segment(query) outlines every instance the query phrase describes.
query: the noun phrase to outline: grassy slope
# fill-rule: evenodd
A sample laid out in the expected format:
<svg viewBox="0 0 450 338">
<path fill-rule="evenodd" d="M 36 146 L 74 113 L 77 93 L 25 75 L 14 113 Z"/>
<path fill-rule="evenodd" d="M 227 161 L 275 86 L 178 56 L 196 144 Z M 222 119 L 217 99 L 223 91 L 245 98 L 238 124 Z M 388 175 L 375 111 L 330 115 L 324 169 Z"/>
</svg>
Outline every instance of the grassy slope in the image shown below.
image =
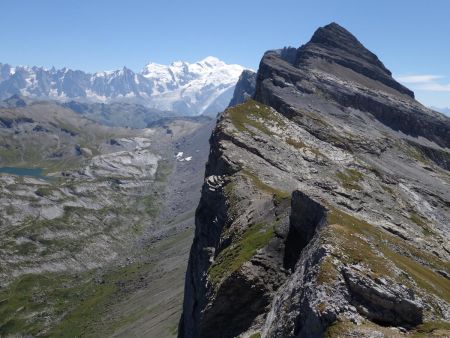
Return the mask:
<svg viewBox="0 0 450 338">
<path fill-rule="evenodd" d="M 421 294 L 432 308 L 435 305 L 431 295 L 438 297 L 450 303 L 450 283 L 446 278 L 436 272 L 437 270 L 450 271 L 450 263 L 440 261 L 436 256 L 418 249 L 405 241 L 346 213 L 333 208 L 328 217 L 328 223 L 332 225 L 324 229 L 324 235 L 331 243 L 340 249 L 338 254 L 345 264 L 362 264 L 368 266 L 373 273 L 373 277 L 380 276 L 390 277 L 411 288 L 419 288 Z M 252 257 L 257 248 L 264 246 L 270 238 L 269 231 L 259 223 L 251 226 L 228 247 L 219 253 L 216 260 L 210 268 L 208 273 L 212 282 L 217 283 L 237 269 L 246 261 Z M 284 121 L 279 121 L 270 115 L 270 108 L 254 101 L 250 100 L 245 103 L 228 110 L 229 117 L 233 124 L 239 132 L 245 132 L 255 135 L 257 130 L 269 136 L 273 134 L 264 123 L 269 120 L 271 124 L 282 126 Z M 360 182 L 364 179 L 363 174 L 353 169 L 340 170 L 336 175 L 342 186 L 348 189 L 361 190 Z M 434 334 L 448 334 L 450 329 L 448 323 L 436 322 L 425 322 L 412 333 L 416 336 L 426 336 Z M 330 256 L 320 263 L 318 281 L 324 283 L 330 283 L 339 273 Z M 262 185 L 256 175 L 244 169 L 244 173 L 252 179 L 254 186 L 260 190 L 278 195 L 275 188 Z M 327 334 L 331 337 L 344 333 L 350 327 L 354 328 L 354 324 L 344 323 L 339 323 L 332 326 Z M 305 148 L 305 144 L 300 140 L 287 139 L 286 143 L 291 145 L 298 149 Z M 425 226 L 424 221 L 417 214 L 411 213 L 411 220 L 421 226 Z M 389 268 L 392 264 L 404 271 L 404 275 L 394 276 Z M 231 205 L 233 204 L 232 188 L 233 181 L 225 189 Z M 386 334 L 393 334 L 391 330 L 386 328 Z M 369 322 L 365 326 L 375 325 Z M 408 275 L 411 279 L 403 278 Z M 435 314 L 439 316 L 439 309 Z"/>
</svg>

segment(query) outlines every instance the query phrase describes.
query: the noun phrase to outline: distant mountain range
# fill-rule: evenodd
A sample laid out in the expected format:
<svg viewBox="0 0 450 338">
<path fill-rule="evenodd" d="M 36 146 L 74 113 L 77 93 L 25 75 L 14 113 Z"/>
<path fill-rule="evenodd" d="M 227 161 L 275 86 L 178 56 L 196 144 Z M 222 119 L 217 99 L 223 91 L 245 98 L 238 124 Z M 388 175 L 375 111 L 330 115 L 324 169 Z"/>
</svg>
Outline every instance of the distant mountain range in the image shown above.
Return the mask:
<svg viewBox="0 0 450 338">
<path fill-rule="evenodd" d="M 135 72 L 125 67 L 121 70 L 99 72 L 92 74 L 77 70 L 73 70 L 66 68 L 61 69 L 23 66 L 14 66 L 0 63 L 0 99 L 5 99 L 17 94 L 23 95 L 28 97 L 49 99 L 61 101 L 71 101 L 108 103 L 117 102 L 138 103 L 156 109 L 164 111 L 175 111 L 180 114 L 193 115 L 215 113 L 223 110 L 231 100 L 235 85 L 244 67 L 233 64 L 229 65 L 214 57 L 208 57 L 195 63 L 176 61 L 169 65 L 164 65 L 153 63 L 146 65 L 141 72 Z"/>
</svg>

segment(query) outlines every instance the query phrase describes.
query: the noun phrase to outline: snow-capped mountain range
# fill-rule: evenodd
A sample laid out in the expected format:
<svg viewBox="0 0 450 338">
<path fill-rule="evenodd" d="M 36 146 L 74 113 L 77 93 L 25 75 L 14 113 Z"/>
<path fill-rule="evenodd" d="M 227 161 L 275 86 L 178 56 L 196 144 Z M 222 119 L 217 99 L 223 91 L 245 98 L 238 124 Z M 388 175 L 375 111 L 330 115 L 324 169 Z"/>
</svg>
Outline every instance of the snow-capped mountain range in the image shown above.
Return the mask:
<svg viewBox="0 0 450 338">
<path fill-rule="evenodd" d="M 214 57 L 208 57 L 195 63 L 176 61 L 169 65 L 164 65 L 153 63 L 146 65 L 141 72 L 135 72 L 125 67 L 121 70 L 99 72 L 92 74 L 77 70 L 73 70 L 66 68 L 61 69 L 23 66 L 14 67 L 8 64 L 0 64 L 0 99 L 5 99 L 13 95 L 18 94 L 34 98 L 39 98 L 63 101 L 102 102 L 106 103 L 121 101 L 144 104 L 149 107 L 161 110 L 168 110 L 189 115 L 219 112 L 227 106 L 232 96 L 235 85 L 244 67 L 234 64 L 227 64 Z"/>
</svg>

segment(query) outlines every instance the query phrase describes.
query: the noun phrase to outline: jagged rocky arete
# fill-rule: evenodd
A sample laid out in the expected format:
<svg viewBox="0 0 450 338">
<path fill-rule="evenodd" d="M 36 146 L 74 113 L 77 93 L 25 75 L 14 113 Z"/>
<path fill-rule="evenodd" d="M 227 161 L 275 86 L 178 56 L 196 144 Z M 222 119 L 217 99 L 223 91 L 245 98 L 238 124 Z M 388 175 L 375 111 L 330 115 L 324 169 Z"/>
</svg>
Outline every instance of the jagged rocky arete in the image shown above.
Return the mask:
<svg viewBox="0 0 450 338">
<path fill-rule="evenodd" d="M 381 61 L 344 28 L 333 23 L 317 30 L 310 42 L 297 49 L 289 48 L 267 52 L 260 62 L 253 99 L 228 109 L 220 115 L 210 140 L 210 153 L 200 202 L 196 212 L 196 229 L 186 276 L 184 306 L 179 331 L 179 337 L 320 337 L 325 336 L 392 337 L 413 335 L 450 335 L 450 274 L 449 270 L 450 178 L 450 119 L 423 106 L 415 100 L 412 92 L 395 81 Z"/>
</svg>

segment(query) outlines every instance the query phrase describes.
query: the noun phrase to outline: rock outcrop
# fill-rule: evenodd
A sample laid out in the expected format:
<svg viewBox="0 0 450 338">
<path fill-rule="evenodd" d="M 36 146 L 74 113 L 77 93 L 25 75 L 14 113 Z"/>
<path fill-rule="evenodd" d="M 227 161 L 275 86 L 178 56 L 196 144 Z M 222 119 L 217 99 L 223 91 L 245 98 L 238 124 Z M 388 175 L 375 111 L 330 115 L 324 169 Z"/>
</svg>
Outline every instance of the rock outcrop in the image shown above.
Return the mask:
<svg viewBox="0 0 450 338">
<path fill-rule="evenodd" d="M 291 47 L 267 52 L 260 62 L 253 98 L 228 109 L 220 115 L 210 140 L 211 147 L 201 199 L 196 212 L 196 231 L 186 275 L 184 307 L 179 329 L 179 337 L 330 337 L 347 336 L 370 337 L 399 337 L 413 334 L 434 335 L 450 335 L 450 304 L 449 257 L 450 192 L 448 164 L 450 141 L 450 119 L 423 106 L 415 100 L 412 92 L 395 81 L 381 61 L 344 28 L 333 23 L 317 30 L 310 42 L 297 49 Z"/>
<path fill-rule="evenodd" d="M 254 95 L 256 84 L 256 73 L 250 70 L 244 70 L 241 74 L 235 87 L 234 91 L 233 96 L 229 104 L 229 107 L 235 106 L 235 105 L 243 103 Z"/>
</svg>

